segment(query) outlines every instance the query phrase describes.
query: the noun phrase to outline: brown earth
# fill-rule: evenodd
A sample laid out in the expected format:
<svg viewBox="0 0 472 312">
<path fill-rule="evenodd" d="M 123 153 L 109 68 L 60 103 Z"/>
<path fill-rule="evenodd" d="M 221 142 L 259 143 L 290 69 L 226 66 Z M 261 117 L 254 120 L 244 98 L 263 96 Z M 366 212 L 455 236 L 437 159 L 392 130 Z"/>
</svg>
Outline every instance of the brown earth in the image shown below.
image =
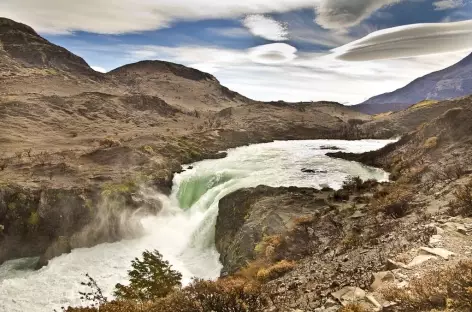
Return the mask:
<svg viewBox="0 0 472 312">
<path fill-rule="evenodd" d="M 356 138 L 349 131 L 372 118 L 353 111 L 339 104 L 326 102 L 290 104 L 282 102 L 264 103 L 253 101 L 222 86 L 215 77 L 191 68 L 166 62 L 148 61 L 127 65 L 104 74 L 93 71 L 83 59 L 40 37 L 31 27 L 6 19 L 0 19 L 0 209 L 1 241 L 0 262 L 11 258 L 47 254 L 46 260 L 71 248 L 91 245 L 105 241 L 112 241 L 134 233 L 123 233 L 121 224 L 116 224 L 116 214 L 131 212 L 143 205 L 138 193 L 138 185 L 148 185 L 166 193 L 170 192 L 174 172 L 181 170 L 181 164 L 216 157 L 223 157 L 221 150 L 251 143 L 267 142 L 275 139 Z M 43 201 L 48 192 L 62 194 L 73 203 L 74 211 L 54 206 L 53 202 L 62 203 L 60 199 Z M 109 218 L 108 225 L 96 232 L 90 224 L 103 223 L 103 218 Z M 110 202 L 121 208 L 116 211 L 109 211 Z"/>
<path fill-rule="evenodd" d="M 46 264 L 49 259 L 76 247 L 88 246 L 139 234 L 139 227 L 126 225 L 121 228 L 117 215 L 136 212 L 155 213 L 160 207 L 139 194 L 142 185 L 170 193 L 173 174 L 181 169 L 182 164 L 208 158 L 225 156 L 221 151 L 231 147 L 280 139 L 329 139 L 387 138 L 404 135 L 401 140 L 379 151 L 360 155 L 337 153 L 333 156 L 359 161 L 391 171 L 396 182 L 391 185 L 367 184 L 350 186 L 343 192 L 261 187 L 238 191 L 222 200 L 216 240 L 227 272 L 236 272 L 248 261 L 264 260 L 264 286 L 271 295 L 274 307 L 282 307 L 280 311 L 337 311 L 344 299 L 332 296 L 332 292 L 348 286 L 367 289 L 373 274 L 405 260 L 441 231 L 432 232 L 430 223 L 452 222 L 447 217 L 449 200 L 454 199 L 455 189 L 470 180 L 471 97 L 417 106 L 404 111 L 375 118 L 355 112 L 339 104 L 330 102 L 294 103 L 277 102 L 263 103 L 250 100 L 224 87 L 211 75 L 179 65 L 156 61 L 148 61 L 124 66 L 107 74 L 96 73 L 80 58 L 40 37 L 30 27 L 0 18 L 0 262 L 16 257 L 42 256 L 39 266 Z M 445 246 L 463 255 L 468 240 L 444 237 Z M 230 209 L 241 206 L 248 209 L 233 214 Z M 454 222 L 464 227 L 465 222 L 460 215 Z M 281 273 L 280 267 L 292 268 Z"/>
</svg>

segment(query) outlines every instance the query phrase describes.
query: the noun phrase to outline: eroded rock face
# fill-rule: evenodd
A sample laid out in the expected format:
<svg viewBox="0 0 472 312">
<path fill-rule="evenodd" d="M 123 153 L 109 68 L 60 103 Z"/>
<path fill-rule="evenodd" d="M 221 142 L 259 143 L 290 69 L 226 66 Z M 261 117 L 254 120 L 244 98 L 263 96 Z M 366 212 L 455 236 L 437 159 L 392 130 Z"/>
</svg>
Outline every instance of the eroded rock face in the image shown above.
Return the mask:
<svg viewBox="0 0 472 312">
<path fill-rule="evenodd" d="M 294 187 L 286 188 L 273 188 L 265 186 L 239 190 L 221 199 L 219 205 L 219 214 L 217 219 L 215 239 L 217 249 L 220 253 L 220 260 L 224 266 L 223 273 L 233 273 L 244 266 L 256 257 L 256 246 L 266 237 L 276 235 L 282 235 L 292 229 L 295 222 L 303 217 L 316 215 L 329 208 L 325 200 L 328 195 L 314 189 L 298 188 Z M 307 229 L 299 233 L 292 233 L 291 238 L 294 242 L 287 242 L 287 246 L 284 246 L 284 251 L 291 256 L 296 255 L 300 257 L 307 254 L 309 250 L 317 240 L 314 234 L 315 229 Z M 280 254 L 280 259 L 286 259 L 287 255 Z M 324 230 L 329 231 L 333 229 L 328 226 Z"/>
<path fill-rule="evenodd" d="M 0 264 L 7 260 L 15 258 L 41 256 L 37 268 L 47 265 L 49 260 L 62 254 L 70 252 L 73 248 L 88 247 L 104 242 L 111 242 L 138 234 L 140 226 L 131 216 L 136 209 L 152 204 L 153 208 L 160 208 L 153 203 L 143 203 L 134 200 L 131 194 L 122 194 L 105 197 L 98 190 L 76 189 L 30 189 L 12 185 L 0 187 Z M 128 214 L 129 217 L 123 218 L 123 214 Z M 123 220 L 127 220 L 126 224 L 123 224 Z"/>
</svg>

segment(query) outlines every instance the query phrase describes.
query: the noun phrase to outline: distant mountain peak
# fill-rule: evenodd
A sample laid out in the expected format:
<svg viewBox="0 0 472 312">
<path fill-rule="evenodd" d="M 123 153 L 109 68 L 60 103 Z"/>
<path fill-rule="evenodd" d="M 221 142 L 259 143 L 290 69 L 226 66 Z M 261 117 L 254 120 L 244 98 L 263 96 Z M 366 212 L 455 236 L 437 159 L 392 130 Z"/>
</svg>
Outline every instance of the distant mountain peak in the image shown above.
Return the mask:
<svg viewBox="0 0 472 312">
<path fill-rule="evenodd" d="M 144 73 L 150 74 L 151 73 L 163 73 L 161 74 L 169 73 L 187 79 L 197 81 L 208 80 L 218 82 L 218 80 L 212 75 L 190 67 L 187 67 L 183 65 L 165 61 L 155 60 L 144 60 L 136 63 L 128 64 L 111 71 L 109 74 L 112 75 L 118 75 L 124 72 L 128 73 L 132 72 L 141 74 Z"/>
<path fill-rule="evenodd" d="M 404 87 L 389 93 L 382 94 L 371 98 L 364 102 L 352 107 L 361 112 L 372 114 L 384 113 L 384 112 L 401 110 L 424 100 L 443 100 L 460 97 L 472 94 L 472 53 L 457 63 L 447 68 L 437 71 L 416 79 L 412 82 Z"/>
<path fill-rule="evenodd" d="M 75 75 L 83 75 L 96 78 L 99 78 L 101 74 L 94 72 L 82 58 L 72 53 L 65 49 L 50 42 L 42 37 L 31 27 L 6 18 L 0 18 L 0 51 L 1 49 L 0 63 L 5 64 L 14 62 L 26 68 L 34 67 L 35 68 L 44 68 L 53 69 L 69 73 Z"/>
<path fill-rule="evenodd" d="M 7 18 L 0 17 L 0 34 L 8 32 L 13 30 L 17 30 L 21 31 L 25 33 L 28 33 L 32 35 L 40 37 L 33 28 L 29 26 L 15 21 Z"/>
</svg>

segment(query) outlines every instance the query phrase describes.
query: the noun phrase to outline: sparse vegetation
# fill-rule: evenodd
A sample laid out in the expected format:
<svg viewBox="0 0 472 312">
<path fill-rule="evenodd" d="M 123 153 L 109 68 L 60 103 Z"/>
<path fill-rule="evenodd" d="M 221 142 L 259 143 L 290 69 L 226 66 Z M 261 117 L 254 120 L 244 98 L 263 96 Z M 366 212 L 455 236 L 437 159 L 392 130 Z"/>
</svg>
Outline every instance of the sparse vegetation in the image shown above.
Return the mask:
<svg viewBox="0 0 472 312">
<path fill-rule="evenodd" d="M 292 261 L 282 260 L 268 267 L 259 269 L 256 275 L 257 279 L 261 281 L 266 281 L 274 279 L 281 276 L 286 273 L 292 270 L 295 266 L 295 262 Z"/>
<path fill-rule="evenodd" d="M 338 312 L 368 312 L 361 304 L 355 303 L 350 303 L 340 309 Z"/>
<path fill-rule="evenodd" d="M 472 216 L 472 180 L 466 184 L 462 186 L 458 186 L 456 190 L 453 194 L 454 198 L 449 204 L 449 213 L 452 215 L 461 215 L 467 217 Z"/>
<path fill-rule="evenodd" d="M 383 290 L 382 293 L 387 300 L 394 301 L 398 303 L 396 311 L 408 312 L 425 311 L 431 311 L 434 309 L 438 309 L 442 311 L 472 311 L 472 260 L 466 260 L 445 268 L 440 268 L 427 272 L 427 273 L 412 280 L 407 287 L 400 288 L 393 286 Z"/>
<path fill-rule="evenodd" d="M 163 260 L 158 251 L 143 253 L 144 260 L 136 260 L 132 262 L 133 270 L 129 272 L 130 278 L 130 286 L 117 285 L 118 300 L 109 302 L 94 279 L 87 275 L 88 281 L 81 284 L 90 287 L 91 292 L 81 293 L 82 299 L 94 302 L 89 307 L 79 308 L 68 307 L 65 311 L 70 312 L 140 312 L 144 311 L 157 312 L 206 312 L 210 311 L 227 312 L 262 312 L 267 305 L 267 300 L 261 290 L 260 285 L 241 277 L 232 277 L 211 281 L 195 279 L 187 286 L 181 289 L 180 284 L 181 274 L 172 270 L 169 264 Z M 127 288 L 122 294 L 123 287 Z M 279 264 L 279 270 L 283 267 Z"/>
<path fill-rule="evenodd" d="M 28 219 L 28 224 L 32 226 L 35 226 L 39 224 L 40 218 L 38 212 L 34 211 L 33 213 L 32 211 Z"/>
<path fill-rule="evenodd" d="M 373 209 L 377 211 L 382 212 L 387 215 L 395 218 L 399 218 L 407 215 L 410 209 L 410 203 L 414 195 L 412 187 L 408 185 L 391 185 L 384 187 L 374 194 L 372 202 Z"/>
<path fill-rule="evenodd" d="M 121 142 L 119 140 L 108 137 L 103 139 L 102 138 L 99 142 L 99 146 L 101 147 L 108 148 L 114 147 L 121 146 Z"/>
<path fill-rule="evenodd" d="M 427 149 L 432 149 L 437 147 L 438 143 L 438 137 L 431 137 L 427 139 L 423 145 L 424 148 Z"/>
</svg>

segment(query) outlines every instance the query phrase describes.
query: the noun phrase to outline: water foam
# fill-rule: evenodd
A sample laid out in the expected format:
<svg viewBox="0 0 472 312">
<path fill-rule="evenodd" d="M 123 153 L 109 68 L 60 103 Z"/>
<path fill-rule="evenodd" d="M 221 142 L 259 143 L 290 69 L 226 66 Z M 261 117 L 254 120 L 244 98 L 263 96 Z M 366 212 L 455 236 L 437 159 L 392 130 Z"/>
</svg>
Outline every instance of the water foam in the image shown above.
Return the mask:
<svg viewBox="0 0 472 312">
<path fill-rule="evenodd" d="M 164 205 L 158 216 L 142 218 L 141 222 L 146 233 L 142 238 L 98 245 L 92 248 L 75 249 L 69 254 L 53 259 L 48 266 L 33 272 L 34 259 L 20 259 L 8 262 L 0 266 L 0 311 L 17 312 L 23 311 L 40 312 L 58 309 L 62 306 L 82 304 L 78 293 L 81 289 L 80 282 L 84 280 L 84 274 L 88 273 L 96 279 L 106 294 L 110 296 L 115 284 L 125 282 L 131 260 L 135 257 L 139 257 L 144 250 L 158 249 L 173 266 L 183 274 L 185 283 L 193 277 L 214 279 L 219 275 L 221 268 L 214 245 L 214 232 L 219 200 L 226 195 L 240 188 L 256 186 L 262 184 L 273 186 L 319 187 L 326 184 L 338 189 L 348 175 L 359 176 L 364 179 L 373 178 L 380 180 L 387 180 L 388 176 L 384 171 L 352 162 L 328 158 L 324 155 L 327 151 L 320 148 L 324 145 L 334 145 L 348 152 L 363 152 L 378 149 L 392 141 L 344 141 L 319 140 L 315 141 L 284 141 L 247 146 L 230 150 L 226 159 L 207 160 L 193 164 L 192 168 L 175 176 L 172 196 L 167 197 L 147 188 L 142 190 L 144 196 L 158 198 Z M 302 168 L 310 168 L 320 172 L 316 174 L 302 172 Z"/>
</svg>

